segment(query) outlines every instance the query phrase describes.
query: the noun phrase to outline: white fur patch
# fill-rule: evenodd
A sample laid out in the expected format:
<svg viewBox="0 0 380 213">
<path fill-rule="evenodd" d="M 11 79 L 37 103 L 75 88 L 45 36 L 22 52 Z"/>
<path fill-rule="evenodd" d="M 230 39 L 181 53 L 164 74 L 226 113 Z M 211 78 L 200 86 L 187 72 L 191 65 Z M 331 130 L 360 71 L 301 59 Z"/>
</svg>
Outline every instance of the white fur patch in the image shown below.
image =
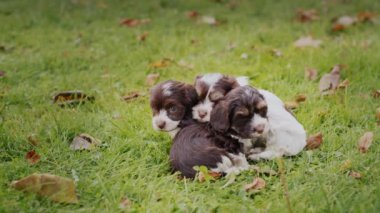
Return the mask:
<svg viewBox="0 0 380 213">
<path fill-rule="evenodd" d="M 193 118 L 200 122 L 206 122 L 210 121 L 210 117 L 212 109 L 213 109 L 214 103 L 210 101 L 208 95 L 204 101 L 199 103 L 192 108 L 192 112 Z M 199 113 L 200 111 L 208 113 L 202 119 L 199 114 Z"/>
<path fill-rule="evenodd" d="M 181 121 L 174 121 L 169 118 L 166 111 L 162 109 L 157 115 L 153 116 L 152 123 L 153 124 L 153 128 L 158 131 L 162 131 L 169 132 L 175 130 L 178 126 L 180 122 Z M 159 125 L 163 123 L 163 122 L 165 123 L 165 127 L 162 129 L 158 127 Z"/>
<path fill-rule="evenodd" d="M 209 86 L 214 84 L 223 77 L 223 75 L 219 73 L 208 73 L 210 74 L 206 74 L 202 76 L 199 80 L 204 82 L 205 83 Z"/>
<path fill-rule="evenodd" d="M 163 91 L 163 95 L 165 96 L 169 96 L 172 95 L 172 91 L 170 89 L 172 85 L 172 83 L 167 83 L 162 86 Z"/>
<path fill-rule="evenodd" d="M 254 128 L 260 126 L 260 125 L 265 127 L 263 133 L 256 133 L 256 132 L 251 136 L 255 137 L 262 136 L 262 135 L 266 135 L 268 133 L 269 129 L 268 119 L 263 117 L 259 114 L 257 114 L 255 113 L 252 120 L 250 125 Z"/>
</svg>

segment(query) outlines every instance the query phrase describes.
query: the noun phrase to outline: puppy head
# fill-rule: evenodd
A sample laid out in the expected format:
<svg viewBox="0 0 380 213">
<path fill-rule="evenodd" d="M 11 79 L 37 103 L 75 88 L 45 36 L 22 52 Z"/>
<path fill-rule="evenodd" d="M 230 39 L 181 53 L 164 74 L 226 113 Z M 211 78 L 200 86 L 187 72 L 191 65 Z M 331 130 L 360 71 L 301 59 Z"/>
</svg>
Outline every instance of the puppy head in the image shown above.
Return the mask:
<svg viewBox="0 0 380 213">
<path fill-rule="evenodd" d="M 217 73 L 212 73 L 210 74 L 206 74 L 202 76 L 197 76 L 195 83 L 195 88 L 199 98 L 199 101 L 197 105 L 193 107 L 193 118 L 201 122 L 206 122 L 210 121 L 210 117 L 212 108 L 213 108 L 215 103 L 222 99 L 228 92 L 234 88 L 238 87 L 239 85 L 236 79 L 232 77 L 227 76 Z"/>
<path fill-rule="evenodd" d="M 242 138 L 257 138 L 266 135 L 269 129 L 267 117 L 267 104 L 263 96 L 255 89 L 249 86 L 244 86 L 242 87 L 238 87 L 229 92 L 223 99 L 217 103 L 212 111 L 210 122 L 214 129 L 220 132 L 225 132 L 230 131 L 238 136 Z"/>
<path fill-rule="evenodd" d="M 169 80 L 161 83 L 153 87 L 150 92 L 150 104 L 153 114 L 152 122 L 154 130 L 170 132 L 177 128 L 181 121 L 188 119 L 191 119 L 191 108 L 198 102 L 197 94 L 193 86 L 183 83 L 176 81 Z"/>
</svg>

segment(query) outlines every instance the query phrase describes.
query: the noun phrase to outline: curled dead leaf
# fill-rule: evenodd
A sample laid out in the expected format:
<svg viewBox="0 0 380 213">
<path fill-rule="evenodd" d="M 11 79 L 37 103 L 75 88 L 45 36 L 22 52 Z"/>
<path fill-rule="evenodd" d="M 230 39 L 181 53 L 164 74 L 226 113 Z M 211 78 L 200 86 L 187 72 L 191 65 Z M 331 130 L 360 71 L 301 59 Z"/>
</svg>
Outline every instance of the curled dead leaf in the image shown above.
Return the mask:
<svg viewBox="0 0 380 213">
<path fill-rule="evenodd" d="M 339 90 L 340 89 L 344 89 L 348 88 L 349 84 L 349 80 L 347 79 L 346 79 L 338 85 Z"/>
<path fill-rule="evenodd" d="M 355 17 L 347 16 L 341 16 L 341 17 L 333 19 L 333 25 L 332 30 L 333 32 L 340 31 L 344 30 L 353 25 L 357 23 L 358 21 L 359 20 Z"/>
<path fill-rule="evenodd" d="M 295 101 L 289 101 L 285 102 L 285 108 L 289 110 L 293 110 L 299 107 L 299 103 Z"/>
<path fill-rule="evenodd" d="M 200 14 L 198 13 L 200 12 L 194 11 L 188 11 L 186 14 L 187 17 L 193 19 L 198 18 Z"/>
<path fill-rule="evenodd" d="M 25 156 L 25 158 L 30 165 L 33 165 L 39 162 L 40 158 L 40 155 L 35 152 L 35 150 L 30 150 L 32 151 L 27 152 Z"/>
<path fill-rule="evenodd" d="M 120 25 L 131 27 L 135 27 L 141 25 L 147 24 L 150 23 L 150 19 L 137 19 L 129 18 L 125 18 L 120 21 Z"/>
<path fill-rule="evenodd" d="M 127 197 L 123 197 L 120 201 L 119 206 L 120 209 L 125 209 L 129 207 L 129 205 L 130 207 L 132 203 Z"/>
<path fill-rule="evenodd" d="M 203 16 L 202 15 L 201 20 L 202 23 L 214 26 L 218 25 L 219 23 L 216 19 L 215 17 L 211 16 Z"/>
<path fill-rule="evenodd" d="M 371 132 L 367 132 L 359 139 L 358 146 L 359 150 L 361 153 L 365 153 L 369 151 L 368 150 L 372 143 L 374 134 Z"/>
<path fill-rule="evenodd" d="M 62 107 L 67 106 L 74 106 L 78 104 L 83 103 L 86 101 L 93 101 L 96 99 L 92 96 L 89 96 L 84 93 L 80 91 L 62 91 L 64 92 L 60 92 L 53 96 L 53 103 L 54 103 Z"/>
<path fill-rule="evenodd" d="M 143 33 L 137 36 L 137 40 L 140 41 L 145 41 L 149 33 L 147 32 L 143 32 Z"/>
<path fill-rule="evenodd" d="M 207 179 L 214 180 L 219 179 L 222 175 L 221 173 L 215 172 L 208 172 L 208 173 L 206 176 L 204 172 L 200 171 L 198 175 L 198 181 L 202 183 L 203 182 Z"/>
<path fill-rule="evenodd" d="M 353 171 L 351 171 L 349 172 L 349 176 L 350 176 L 356 179 L 360 179 L 362 177 L 361 173 Z"/>
<path fill-rule="evenodd" d="M 305 68 L 305 78 L 308 80 L 312 81 L 316 80 L 318 75 L 318 71 L 315 69 L 311 68 L 307 68 L 306 70 Z"/>
<path fill-rule="evenodd" d="M 380 98 L 380 90 L 374 90 L 372 93 L 372 97 L 376 98 Z"/>
<path fill-rule="evenodd" d="M 28 135 L 27 139 L 29 143 L 33 145 L 33 146 L 37 146 L 39 143 L 39 141 L 36 134 L 32 134 Z"/>
<path fill-rule="evenodd" d="M 0 70 L 0 77 L 4 77 L 6 74 L 6 72 L 2 70 Z"/>
<path fill-rule="evenodd" d="M 341 171 L 346 171 L 350 169 L 351 169 L 352 165 L 352 164 L 351 160 L 348 159 L 346 160 L 342 163 L 341 168 L 340 166 Z"/>
<path fill-rule="evenodd" d="M 365 11 L 363 12 L 361 12 L 357 14 L 357 18 L 359 22 L 372 22 L 377 15 L 378 14 L 372 13 L 374 12 Z"/>
<path fill-rule="evenodd" d="M 177 64 L 180 68 L 181 67 L 192 70 L 193 68 L 194 70 L 194 65 L 189 63 L 182 59 L 180 61 L 179 60 Z"/>
<path fill-rule="evenodd" d="M 335 65 L 332 69 L 330 73 L 324 74 L 320 80 L 319 85 L 319 90 L 322 95 L 324 95 L 333 94 L 337 88 L 339 84 L 340 78 L 340 74 L 341 66 L 339 65 Z"/>
<path fill-rule="evenodd" d="M 318 133 L 314 135 L 308 137 L 307 140 L 306 149 L 308 150 L 317 149 L 323 142 L 323 137 L 322 133 Z"/>
<path fill-rule="evenodd" d="M 280 50 L 276 49 L 272 49 L 271 52 L 272 55 L 276 57 L 282 57 L 283 55 L 283 54 Z"/>
<path fill-rule="evenodd" d="M 64 203 L 78 203 L 77 197 L 75 193 L 75 185 L 73 180 L 66 178 L 50 174 L 34 174 L 16 181 L 13 181 L 10 186 L 16 189 L 24 192 L 35 193 L 41 196 L 45 196 L 54 201 Z"/>
<path fill-rule="evenodd" d="M 148 86 L 153 86 L 157 81 L 160 76 L 158 73 L 151 73 L 153 74 L 148 74 L 146 78 L 145 84 Z"/>
<path fill-rule="evenodd" d="M 380 122 L 380 108 L 379 106 L 376 110 L 376 116 L 377 120 L 379 120 Z"/>
<path fill-rule="evenodd" d="M 252 183 L 248 184 L 247 183 L 244 187 L 244 190 L 248 192 L 249 191 L 259 191 L 264 188 L 265 188 L 266 184 L 265 180 L 259 177 L 258 177 L 254 179 Z"/>
<path fill-rule="evenodd" d="M 305 36 L 307 37 L 302 37 L 298 39 L 298 40 L 294 42 L 295 47 L 299 48 L 310 47 L 318 48 L 321 44 L 322 42 L 323 41 L 314 39 L 310 36 Z"/>
<path fill-rule="evenodd" d="M 276 176 L 279 174 L 276 171 L 269 168 L 260 168 L 259 166 L 255 165 L 250 165 L 250 169 L 254 170 L 255 171 L 260 174 L 264 174 L 270 176 Z"/>
<path fill-rule="evenodd" d="M 307 22 L 314 21 L 319 19 L 318 11 L 314 9 L 305 10 L 303 9 L 298 9 L 296 13 L 296 20 L 300 22 Z"/>
<path fill-rule="evenodd" d="M 95 148 L 96 146 L 101 144 L 101 141 L 95 138 L 88 134 L 84 133 L 82 133 L 74 138 L 70 146 L 70 149 L 73 150 L 90 150 Z"/>
<path fill-rule="evenodd" d="M 150 67 L 155 68 L 161 68 L 169 66 L 172 61 L 173 63 L 173 60 L 168 58 L 164 58 L 160 60 L 152 63 L 151 62 Z"/>
<path fill-rule="evenodd" d="M 303 94 L 300 94 L 295 97 L 295 101 L 298 103 L 305 102 L 307 98 L 307 96 Z"/>
<path fill-rule="evenodd" d="M 128 101 L 138 98 L 140 95 L 140 93 L 136 91 L 131 91 L 133 92 L 130 92 L 122 97 L 122 100 L 127 101 Z"/>
</svg>

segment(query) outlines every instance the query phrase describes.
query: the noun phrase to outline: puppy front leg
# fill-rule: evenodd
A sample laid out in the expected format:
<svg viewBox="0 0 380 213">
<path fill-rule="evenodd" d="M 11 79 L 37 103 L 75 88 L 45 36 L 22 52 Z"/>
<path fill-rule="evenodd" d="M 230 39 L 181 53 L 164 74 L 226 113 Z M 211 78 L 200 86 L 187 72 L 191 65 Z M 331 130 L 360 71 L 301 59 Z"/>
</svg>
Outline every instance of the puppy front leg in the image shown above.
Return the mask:
<svg viewBox="0 0 380 213">
<path fill-rule="evenodd" d="M 249 166 L 249 164 L 244 154 L 242 153 L 240 153 L 236 155 L 234 154 L 229 154 L 229 156 L 230 156 L 235 167 L 241 171 L 248 170 Z"/>
<path fill-rule="evenodd" d="M 274 150 L 266 150 L 264 151 L 256 154 L 252 154 L 248 156 L 248 158 L 255 161 L 259 161 L 260 159 L 271 160 L 276 158 L 279 157 L 283 156 L 283 152 L 282 151 Z"/>
</svg>

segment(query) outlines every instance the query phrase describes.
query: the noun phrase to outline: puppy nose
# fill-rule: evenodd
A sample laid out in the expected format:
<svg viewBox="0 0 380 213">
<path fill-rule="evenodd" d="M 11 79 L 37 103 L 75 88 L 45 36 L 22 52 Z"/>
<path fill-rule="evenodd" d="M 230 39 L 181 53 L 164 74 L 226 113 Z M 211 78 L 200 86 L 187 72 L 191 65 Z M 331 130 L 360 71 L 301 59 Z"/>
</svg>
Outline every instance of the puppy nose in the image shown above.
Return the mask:
<svg viewBox="0 0 380 213">
<path fill-rule="evenodd" d="M 200 118 L 204 118 L 207 114 L 207 111 L 201 110 L 199 110 L 198 113 Z"/>
<path fill-rule="evenodd" d="M 159 121 L 161 122 L 157 122 L 157 126 L 161 129 L 163 129 L 165 127 L 166 123 L 165 121 Z"/>
<path fill-rule="evenodd" d="M 260 124 L 254 127 L 254 131 L 260 134 L 264 132 L 265 126 L 265 124 Z"/>
</svg>

